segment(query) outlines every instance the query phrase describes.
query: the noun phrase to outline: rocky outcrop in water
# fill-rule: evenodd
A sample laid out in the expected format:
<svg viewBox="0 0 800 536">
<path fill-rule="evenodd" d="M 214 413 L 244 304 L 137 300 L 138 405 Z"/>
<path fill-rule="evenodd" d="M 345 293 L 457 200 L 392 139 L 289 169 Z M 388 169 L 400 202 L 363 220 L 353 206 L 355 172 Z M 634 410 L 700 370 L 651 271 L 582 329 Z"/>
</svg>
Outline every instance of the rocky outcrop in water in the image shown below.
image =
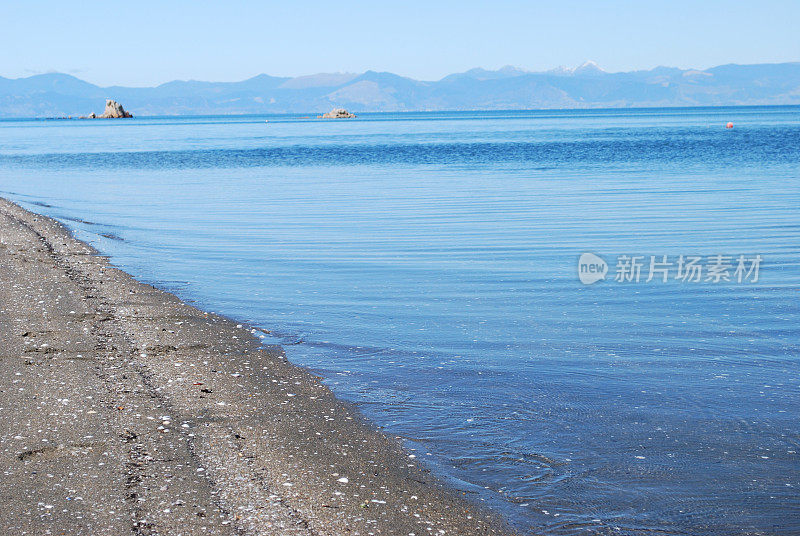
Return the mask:
<svg viewBox="0 0 800 536">
<path fill-rule="evenodd" d="M 333 108 L 330 112 L 326 113 L 321 116 L 317 116 L 320 118 L 327 119 L 340 119 L 355 118 L 357 115 L 349 113 L 346 109 L 340 108 Z"/>
<path fill-rule="evenodd" d="M 115 101 L 108 99 L 106 103 L 105 109 L 103 114 L 99 116 L 92 112 L 86 116 L 81 116 L 80 119 L 113 118 L 133 118 L 132 114 L 125 110 L 122 105 Z"/>
<path fill-rule="evenodd" d="M 125 110 L 121 104 L 113 100 L 107 100 L 104 113 L 99 118 L 130 118 L 134 116 Z"/>
</svg>

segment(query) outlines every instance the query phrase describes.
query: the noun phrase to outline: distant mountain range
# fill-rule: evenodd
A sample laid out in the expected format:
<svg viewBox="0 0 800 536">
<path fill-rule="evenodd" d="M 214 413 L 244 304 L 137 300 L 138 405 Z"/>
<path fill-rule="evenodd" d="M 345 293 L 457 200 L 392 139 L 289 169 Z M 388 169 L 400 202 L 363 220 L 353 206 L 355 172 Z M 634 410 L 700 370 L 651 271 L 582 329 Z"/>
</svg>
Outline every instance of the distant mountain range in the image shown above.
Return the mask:
<svg viewBox="0 0 800 536">
<path fill-rule="evenodd" d="M 52 117 L 85 115 L 92 111 L 101 112 L 106 98 L 117 100 L 135 115 L 255 114 L 260 113 L 319 113 L 339 106 L 355 112 L 385 111 L 475 110 L 684 106 L 800 104 L 800 62 L 746 65 L 728 64 L 705 70 L 687 70 L 665 67 L 642 71 L 608 73 L 591 61 L 576 68 L 561 68 L 544 72 L 529 72 L 509 66 L 493 71 L 478 68 L 447 76 L 437 81 L 420 81 L 385 72 L 319 74 L 292 78 L 275 77 L 264 74 L 239 82 L 172 81 L 152 88 L 100 87 L 66 74 L 52 73 L 16 79 L 0 78 L 0 117 Z"/>
</svg>

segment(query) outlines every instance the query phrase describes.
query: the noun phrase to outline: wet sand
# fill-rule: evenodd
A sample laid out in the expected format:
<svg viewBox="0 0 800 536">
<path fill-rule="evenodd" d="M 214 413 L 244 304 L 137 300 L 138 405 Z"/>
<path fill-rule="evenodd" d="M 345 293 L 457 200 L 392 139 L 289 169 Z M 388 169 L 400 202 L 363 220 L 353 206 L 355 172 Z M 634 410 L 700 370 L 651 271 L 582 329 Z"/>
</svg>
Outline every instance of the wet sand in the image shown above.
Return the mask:
<svg viewBox="0 0 800 536">
<path fill-rule="evenodd" d="M 386 437 L 364 420 L 355 408 L 338 400 L 313 374 L 287 363 L 280 348 L 262 348 L 249 328 L 197 309 L 112 267 L 107 260 L 55 222 L 0 199 L 0 479 L 0 534 L 184 534 L 354 535 L 507 534 L 507 526 L 440 483 L 393 438 Z"/>
</svg>

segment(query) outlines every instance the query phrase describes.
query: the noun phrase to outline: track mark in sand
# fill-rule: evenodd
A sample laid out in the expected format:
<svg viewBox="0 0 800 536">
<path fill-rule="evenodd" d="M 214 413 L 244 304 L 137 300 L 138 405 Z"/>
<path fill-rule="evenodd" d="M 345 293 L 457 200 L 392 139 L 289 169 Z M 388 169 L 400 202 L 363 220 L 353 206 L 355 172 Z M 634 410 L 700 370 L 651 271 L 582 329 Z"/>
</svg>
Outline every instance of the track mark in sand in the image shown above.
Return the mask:
<svg viewBox="0 0 800 536">
<path fill-rule="evenodd" d="M 100 322 L 104 322 L 115 319 L 113 315 L 96 312 L 83 312 L 79 313 L 70 313 L 70 317 L 80 322 L 87 321 Z"/>
<path fill-rule="evenodd" d="M 63 350 L 55 348 L 48 346 L 42 347 L 30 347 L 24 349 L 24 353 L 52 354 L 59 353 L 63 352 Z"/>
<path fill-rule="evenodd" d="M 59 355 L 53 355 L 48 353 L 36 352 L 26 352 L 27 355 L 0 355 L 0 360 L 24 360 L 24 364 L 30 366 L 58 362 L 63 360 L 72 361 L 90 361 L 94 362 L 98 361 L 96 358 L 79 354 L 63 352 L 59 351 Z M 44 354 L 42 355 L 29 355 L 31 354 Z"/>
<path fill-rule="evenodd" d="M 27 450 L 17 455 L 17 459 L 24 462 L 30 460 L 46 460 L 68 456 L 84 456 L 89 454 L 94 451 L 96 447 L 102 446 L 102 443 L 82 443 L 66 445 L 61 444 L 54 446 L 50 446 L 37 449 Z"/>
<path fill-rule="evenodd" d="M 284 492 L 271 486 L 267 467 L 259 466 L 257 457 L 247 452 L 243 440 L 243 435 L 227 425 L 217 426 L 207 424 L 209 431 L 205 438 L 209 445 L 213 444 L 216 448 L 208 449 L 201 453 L 194 453 L 207 467 L 205 474 L 214 484 L 219 493 L 220 506 L 227 512 L 232 512 L 238 529 L 244 534 L 279 534 L 287 536 L 319 536 L 320 533 L 313 529 L 307 517 L 282 496 Z M 198 447 L 193 442 L 190 447 L 194 450 Z"/>
<path fill-rule="evenodd" d="M 177 346 L 171 345 L 158 344 L 154 345 L 145 346 L 144 350 L 148 355 L 159 356 L 163 356 L 170 353 L 177 352 L 178 350 Z"/>
</svg>

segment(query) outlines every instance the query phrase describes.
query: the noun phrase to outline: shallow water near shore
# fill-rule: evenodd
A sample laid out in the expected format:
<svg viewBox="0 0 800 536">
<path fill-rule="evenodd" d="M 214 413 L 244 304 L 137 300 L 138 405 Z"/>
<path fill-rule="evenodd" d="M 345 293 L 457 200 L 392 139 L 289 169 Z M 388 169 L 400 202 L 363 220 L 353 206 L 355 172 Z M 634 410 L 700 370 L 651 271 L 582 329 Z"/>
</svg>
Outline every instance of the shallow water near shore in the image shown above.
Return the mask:
<svg viewBox="0 0 800 536">
<path fill-rule="evenodd" d="M 120 121 L 0 121 L 0 195 L 65 223 L 125 270 L 199 305 L 273 332 L 292 361 L 318 371 L 340 397 L 356 402 L 364 413 L 391 434 L 408 438 L 415 454 L 456 485 L 503 513 L 524 531 L 551 534 L 797 534 L 800 530 L 800 312 L 800 107 L 458 113 L 366 114 L 354 121 L 310 121 L 297 116 L 149 118 Z M 675 279 L 646 281 L 650 256 L 718 256 L 762 256 L 758 281 L 683 282 Z M 619 254 L 643 256 L 642 281 L 580 283 L 577 260 L 584 251 L 599 254 L 614 270 Z"/>
</svg>

